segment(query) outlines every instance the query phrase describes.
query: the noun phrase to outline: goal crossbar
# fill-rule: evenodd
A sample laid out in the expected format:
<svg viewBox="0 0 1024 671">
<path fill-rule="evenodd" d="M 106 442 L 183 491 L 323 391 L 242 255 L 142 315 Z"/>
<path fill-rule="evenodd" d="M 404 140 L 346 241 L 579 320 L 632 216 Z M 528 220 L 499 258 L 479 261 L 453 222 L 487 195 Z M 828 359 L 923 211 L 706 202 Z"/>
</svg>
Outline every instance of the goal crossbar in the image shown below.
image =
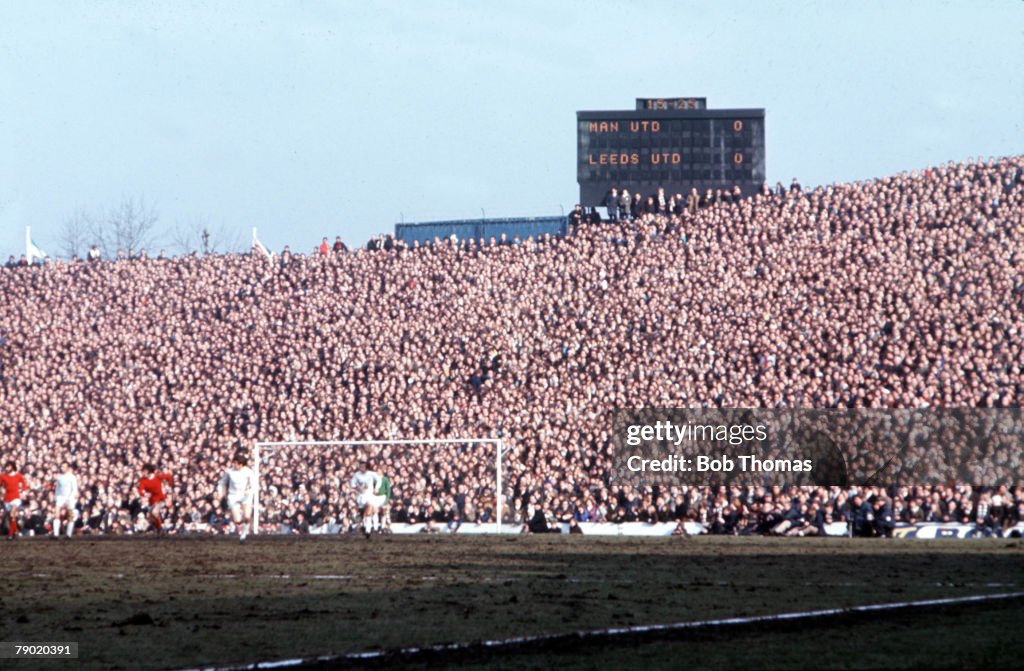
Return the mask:
<svg viewBox="0 0 1024 671">
<path fill-rule="evenodd" d="M 491 438 L 470 438 L 466 439 L 424 439 L 402 440 L 300 441 L 258 441 L 253 444 L 253 459 L 257 485 L 257 489 L 261 489 L 261 456 L 265 448 L 278 448 L 344 446 L 357 447 L 404 445 L 443 445 L 472 444 L 493 445 L 495 449 L 495 467 L 496 479 L 495 532 L 500 533 L 503 514 L 502 477 L 502 458 L 505 450 L 501 439 Z M 257 493 L 252 512 L 252 533 L 259 534 L 260 498 Z"/>
</svg>

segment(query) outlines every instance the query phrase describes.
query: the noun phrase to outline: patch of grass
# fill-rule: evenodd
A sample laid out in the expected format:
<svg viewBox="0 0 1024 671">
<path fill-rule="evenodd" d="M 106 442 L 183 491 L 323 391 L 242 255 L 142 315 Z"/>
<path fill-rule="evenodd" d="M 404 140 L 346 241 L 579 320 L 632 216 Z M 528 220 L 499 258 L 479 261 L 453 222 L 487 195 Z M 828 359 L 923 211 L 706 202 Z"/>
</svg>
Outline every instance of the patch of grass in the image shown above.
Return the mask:
<svg viewBox="0 0 1024 671">
<path fill-rule="evenodd" d="M 674 622 L 952 596 L 1024 590 L 1024 542 L 991 539 L 966 541 L 734 538 L 651 538 L 392 536 L 366 541 L 360 538 L 253 538 L 245 546 L 224 538 L 24 540 L 3 545 L 1 573 L 6 589 L 0 624 L 0 641 L 80 641 L 80 661 L 85 667 L 138 669 L 233 663 L 580 630 L 624 625 Z M 943 638 L 944 645 L 970 650 L 971 634 Z M 864 643 L 882 657 L 904 654 L 897 645 L 891 652 Z M 845 632 L 818 633 L 818 638 L 839 639 Z M 673 642 L 644 645 L 654 652 Z M 1020 603 L 1008 609 L 1020 617 Z"/>
<path fill-rule="evenodd" d="M 1024 608 L 1019 603 L 993 602 L 984 604 L 877 615 L 865 618 L 845 618 L 835 622 L 803 623 L 767 630 L 723 630 L 713 633 L 684 635 L 679 640 L 619 641 L 614 644 L 581 646 L 567 653 L 547 651 L 477 659 L 456 659 L 447 666 L 465 671 L 480 669 L 503 671 L 549 668 L 565 671 L 602 668 L 641 668 L 652 671 L 686 669 L 888 669 L 895 668 L 961 669 L 965 668 L 1018 669 L 1024 656 L 1024 641 L 1016 632 L 1024 630 Z M 427 668 L 427 664 L 403 664 L 408 669 Z"/>
</svg>

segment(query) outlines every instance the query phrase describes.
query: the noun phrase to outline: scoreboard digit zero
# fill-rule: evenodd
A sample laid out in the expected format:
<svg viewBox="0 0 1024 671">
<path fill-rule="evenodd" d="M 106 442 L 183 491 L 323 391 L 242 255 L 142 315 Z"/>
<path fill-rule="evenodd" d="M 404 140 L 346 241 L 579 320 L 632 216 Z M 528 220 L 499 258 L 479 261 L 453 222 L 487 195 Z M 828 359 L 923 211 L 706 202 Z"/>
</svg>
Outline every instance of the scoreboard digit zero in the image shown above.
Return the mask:
<svg viewBox="0 0 1024 671">
<path fill-rule="evenodd" d="M 706 109 L 704 98 L 637 99 L 636 111 L 577 111 L 578 149 L 577 181 L 580 187 L 580 203 L 586 206 L 601 206 L 608 191 L 614 187 L 647 196 L 655 194 L 659 187 L 664 187 L 667 194 L 682 193 L 684 197 L 695 187 L 702 196 L 707 189 L 731 189 L 738 184 L 745 196 L 759 191 L 765 180 L 765 160 L 764 109 Z"/>
</svg>

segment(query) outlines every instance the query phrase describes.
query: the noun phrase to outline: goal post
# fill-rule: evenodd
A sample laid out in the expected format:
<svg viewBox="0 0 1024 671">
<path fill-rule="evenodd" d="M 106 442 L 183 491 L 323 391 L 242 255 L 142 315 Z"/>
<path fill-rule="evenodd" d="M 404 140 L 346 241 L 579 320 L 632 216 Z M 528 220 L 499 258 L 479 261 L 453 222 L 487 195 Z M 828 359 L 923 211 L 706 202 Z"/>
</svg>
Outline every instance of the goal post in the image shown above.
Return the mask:
<svg viewBox="0 0 1024 671">
<path fill-rule="evenodd" d="M 263 460 L 274 453 L 289 450 L 314 450 L 318 448 L 361 448 L 376 449 L 402 446 L 415 447 L 419 446 L 441 448 L 462 445 L 478 445 L 493 449 L 495 509 L 494 532 L 499 534 L 504 514 L 502 489 L 503 485 L 503 459 L 505 448 L 503 440 L 494 438 L 465 438 L 459 439 L 364 440 L 336 441 L 258 441 L 254 443 L 252 453 L 257 485 L 254 499 L 251 524 L 253 533 L 258 535 L 262 509 L 264 485 Z M 347 472 L 342 479 L 346 482 L 352 474 Z"/>
</svg>

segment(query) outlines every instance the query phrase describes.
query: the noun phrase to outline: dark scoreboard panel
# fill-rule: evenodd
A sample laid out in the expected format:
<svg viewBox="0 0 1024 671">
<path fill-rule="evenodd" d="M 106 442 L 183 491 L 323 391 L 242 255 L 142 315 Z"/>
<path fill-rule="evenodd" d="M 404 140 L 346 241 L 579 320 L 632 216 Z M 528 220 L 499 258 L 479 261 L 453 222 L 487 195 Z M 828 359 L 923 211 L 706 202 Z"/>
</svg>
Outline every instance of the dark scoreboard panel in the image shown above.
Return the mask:
<svg viewBox="0 0 1024 671">
<path fill-rule="evenodd" d="M 702 110 L 707 108 L 706 98 L 702 97 L 678 97 L 674 98 L 636 98 L 636 110 Z"/>
<path fill-rule="evenodd" d="M 580 203 L 589 206 L 600 206 L 610 188 L 628 189 L 631 194 L 653 195 L 663 186 L 668 194 L 680 193 L 686 196 L 695 186 L 702 195 L 706 189 L 731 188 L 737 184 L 746 195 L 759 191 L 765 179 L 765 117 L 763 109 L 648 109 L 640 111 L 577 111 L 578 141 L 578 163 L 577 180 L 580 186 Z"/>
</svg>

